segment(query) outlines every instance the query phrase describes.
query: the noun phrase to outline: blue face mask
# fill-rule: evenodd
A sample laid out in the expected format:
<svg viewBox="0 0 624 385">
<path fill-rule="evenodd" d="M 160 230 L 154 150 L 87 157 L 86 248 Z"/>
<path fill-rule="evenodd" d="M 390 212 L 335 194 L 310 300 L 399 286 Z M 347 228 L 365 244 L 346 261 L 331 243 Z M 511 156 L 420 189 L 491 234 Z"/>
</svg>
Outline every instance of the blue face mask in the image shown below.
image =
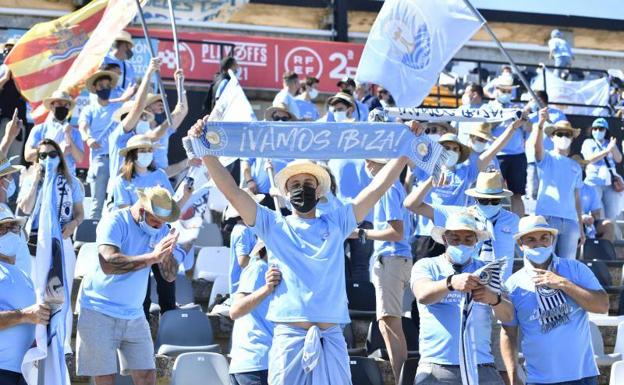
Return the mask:
<svg viewBox="0 0 624 385">
<path fill-rule="evenodd" d="M 446 250 L 447 254 L 450 258 L 452 263 L 455 264 L 464 265 L 474 254 L 476 247 L 474 246 L 459 245 L 457 246 L 448 245 Z"/>
<path fill-rule="evenodd" d="M 14 180 L 12 176 L 9 176 L 10 180 L 8 185 L 6 188 L 2 188 L 5 190 L 6 194 L 6 199 L 8 199 L 14 195 L 16 191 L 16 185 Z"/>
<path fill-rule="evenodd" d="M 497 96 L 497 100 L 502 104 L 507 104 L 511 102 L 512 96 L 510 93 L 501 93 Z"/>
<path fill-rule="evenodd" d="M 146 220 L 146 215 L 144 211 L 141 218 L 141 219 L 139 223 L 139 226 L 148 236 L 153 237 L 159 234 L 160 230 L 159 228 L 155 228 L 149 225 Z"/>
<path fill-rule="evenodd" d="M 537 265 L 545 263 L 550 257 L 553 251 L 553 245 L 546 247 L 539 247 L 531 249 L 525 248 L 523 252 L 524 252 L 524 257 L 534 264 L 538 264 Z"/>
<path fill-rule="evenodd" d="M 46 173 L 47 174 L 51 174 L 49 175 L 56 173 L 56 171 L 60 163 L 60 154 L 58 157 L 52 158 L 48 156 L 47 158 L 41 161 L 43 166 Z"/>
<path fill-rule="evenodd" d="M 495 205 L 482 205 L 477 203 L 476 206 L 477 211 L 484 217 L 487 218 L 491 218 L 493 217 L 500 212 L 501 208 L 501 204 Z"/>
</svg>

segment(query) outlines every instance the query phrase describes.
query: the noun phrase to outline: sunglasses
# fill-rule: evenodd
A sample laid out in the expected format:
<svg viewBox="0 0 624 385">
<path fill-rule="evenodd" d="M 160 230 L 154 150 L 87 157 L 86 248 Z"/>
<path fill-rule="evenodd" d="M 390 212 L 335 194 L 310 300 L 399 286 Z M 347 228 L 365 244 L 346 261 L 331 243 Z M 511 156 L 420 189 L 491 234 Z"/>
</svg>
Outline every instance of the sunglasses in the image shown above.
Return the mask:
<svg viewBox="0 0 624 385">
<path fill-rule="evenodd" d="M 607 130 L 603 127 L 592 127 L 592 130 L 595 131 L 604 131 Z"/>
<path fill-rule="evenodd" d="M 290 121 L 290 118 L 285 116 L 273 116 L 272 119 L 274 121 Z"/>
<path fill-rule="evenodd" d="M 431 128 L 426 128 L 425 130 L 425 134 L 436 134 L 438 132 L 438 128 L 436 127 L 429 127 Z"/>
<path fill-rule="evenodd" d="M 16 234 L 19 234 L 21 230 L 21 226 L 18 224 L 14 224 L 12 225 L 8 225 L 0 226 L 0 236 L 2 236 L 8 233 L 9 231 Z"/>
<path fill-rule="evenodd" d="M 56 151 L 51 151 L 49 152 L 40 152 L 38 156 L 40 160 L 44 160 L 49 157 L 52 159 L 57 158 L 59 155 L 60 154 Z"/>
<path fill-rule="evenodd" d="M 476 201 L 481 205 L 494 205 L 492 206 L 498 205 L 501 203 L 501 199 L 491 199 L 481 198 L 477 198 Z"/>
<path fill-rule="evenodd" d="M 554 136 L 561 137 L 571 138 L 572 136 L 572 134 L 567 132 L 558 132 L 554 133 Z"/>
</svg>

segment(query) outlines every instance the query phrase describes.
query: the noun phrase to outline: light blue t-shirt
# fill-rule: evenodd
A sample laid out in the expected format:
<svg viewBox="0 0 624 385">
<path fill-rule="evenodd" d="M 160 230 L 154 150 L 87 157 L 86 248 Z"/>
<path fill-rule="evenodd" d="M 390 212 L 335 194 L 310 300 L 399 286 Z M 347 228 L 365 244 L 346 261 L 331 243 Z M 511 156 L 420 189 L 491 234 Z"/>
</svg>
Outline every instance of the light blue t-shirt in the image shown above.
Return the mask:
<svg viewBox="0 0 624 385">
<path fill-rule="evenodd" d="M 492 239 L 487 241 L 490 244 L 484 246 L 486 251 L 490 245 L 493 253 L 482 251 L 476 258 L 488 263 L 493 260 L 506 259 L 505 271 L 503 273 L 504 280 L 511 276 L 513 269 L 515 246 L 516 243 L 513 237 L 518 231 L 519 218 L 516 214 L 502 208 L 494 217 L 489 220 L 481 216 L 474 206 L 469 209 L 474 215 L 481 230 L 489 231 L 493 228 Z M 467 207 L 455 206 L 442 206 L 434 205 L 432 207 L 434 215 L 433 224 L 436 226 L 445 227 L 447 219 L 451 216 L 466 211 Z M 478 247 L 482 250 L 483 243 Z"/>
<path fill-rule="evenodd" d="M 108 145 L 109 136 L 113 129 L 116 123 L 112 119 L 113 113 L 120 107 L 120 103 L 110 103 L 104 106 L 103 106 L 96 100 L 85 107 L 81 112 L 79 120 L 79 124 L 85 122 L 89 127 L 88 131 L 101 147 L 97 149 L 90 149 L 90 159 L 92 160 L 101 155 L 109 155 L 109 143 Z"/>
<path fill-rule="evenodd" d="M 572 308 L 569 322 L 558 326 L 546 333 L 542 332 L 538 315 L 538 306 L 534 282 L 524 267 L 512 275 L 505 285 L 514 308 L 514 320 L 507 325 L 519 326 L 521 339 L 521 349 L 525 358 L 525 366 L 527 374 L 527 383 L 555 383 L 572 381 L 595 376 L 599 374 L 594 358 L 589 324 L 588 313 L 583 309 L 571 298 L 564 294 L 568 303 Z M 554 257 L 553 261 L 556 273 L 577 285 L 589 290 L 603 290 L 595 276 L 589 268 L 577 260 Z"/>
<path fill-rule="evenodd" d="M 120 175 L 114 176 L 113 189 L 113 198 L 114 206 L 116 207 L 133 205 L 138 199 L 137 189 L 159 186 L 165 188 L 173 195 L 174 193 L 173 188 L 165 172 L 161 169 L 157 169 L 154 171 L 148 171 L 143 174 L 138 174 L 129 181 L 124 178 Z"/>
<path fill-rule="evenodd" d="M 591 186 L 600 186 L 611 185 L 611 175 L 605 159 L 604 157 L 603 159 L 587 165 L 585 170 L 586 176 L 584 182 Z M 584 159 L 588 159 L 597 153 L 604 151 L 608 145 L 608 140 L 604 140 L 599 144 L 592 138 L 584 140 L 581 150 Z M 610 152 L 607 156 L 609 163 L 612 168 L 616 165 L 613 155 Z"/>
<path fill-rule="evenodd" d="M 344 204 L 330 192 L 327 192 L 324 196 L 316 205 L 317 215 L 319 216 L 323 214 L 329 213 L 340 208 L 338 207 Z"/>
<path fill-rule="evenodd" d="M 126 147 L 128 140 L 135 135 L 134 129 L 128 132 L 124 130 L 122 123 L 118 123 L 113 129 L 109 136 L 108 143 L 109 141 L 109 167 L 110 173 L 109 186 L 112 186 L 112 182 L 119 172 L 119 170 L 123 162 L 123 157 L 118 153 L 122 148 Z"/>
<path fill-rule="evenodd" d="M 537 165 L 539 180 L 539 186 L 535 211 L 536 215 L 550 216 L 578 221 L 576 206 L 575 190 L 582 188 L 582 170 L 579 164 L 575 161 L 566 156 L 557 154 L 554 150 L 549 152 L 544 152 L 544 158 Z"/>
<path fill-rule="evenodd" d="M 30 279 L 24 272 L 14 265 L 0 261 L 0 312 L 20 310 L 30 306 L 36 303 L 34 287 Z M 35 324 L 22 323 L 5 329 L 0 329 L 0 369 L 21 373 L 21 365 L 25 354 L 32 344 L 35 338 Z"/>
<path fill-rule="evenodd" d="M 255 182 L 258 188 L 258 193 L 263 194 L 268 194 L 270 189 L 270 179 L 266 169 L 266 162 L 264 158 L 249 158 L 248 161 L 250 165 L 251 169 L 251 175 Z M 286 159 L 272 159 L 274 174 L 275 175 L 284 168 L 292 160 Z"/>
<path fill-rule="evenodd" d="M 296 102 L 295 98 L 289 93 L 287 89 L 282 89 L 275 96 L 272 105 L 281 104 L 287 105 L 286 106 L 290 113 L 291 113 L 297 117 L 297 119 L 301 119 L 301 114 L 299 110 L 298 104 Z"/>
<path fill-rule="evenodd" d="M 580 191 L 580 195 L 582 204 L 582 214 L 591 214 L 591 212 L 603 209 L 603 205 L 599 196 L 595 188 L 583 182 L 583 185 Z"/>
<path fill-rule="evenodd" d="M 121 88 L 124 91 L 131 86 L 136 84 L 136 74 L 132 64 L 128 61 L 117 59 L 111 51 L 105 57 L 102 64 L 106 64 L 113 63 L 119 65 L 121 70 L 121 74 L 118 81 L 117 87 Z"/>
<path fill-rule="evenodd" d="M 274 211 L 258 205 L 254 229 L 258 237 L 264 241 L 267 247 L 269 264 L 277 264 L 282 274 L 282 282 L 277 287 L 270 304 L 267 319 L 274 322 L 321 322 L 345 324 L 350 322 L 348 311 L 344 270 L 344 241 L 357 225 L 352 205 L 348 204 L 333 212 L 311 219 L 300 218 L 293 215 L 282 217 Z"/>
<path fill-rule="evenodd" d="M 230 256 L 229 279 L 229 292 L 232 294 L 236 292 L 239 286 L 239 281 L 242 269 L 238 261 L 238 256 L 244 255 L 249 256 L 257 241 L 256 236 L 250 228 L 243 224 L 236 224 L 232 230 L 230 237 Z"/>
<path fill-rule="evenodd" d="M 525 152 L 525 144 L 524 131 L 522 127 L 515 129 L 511 138 L 503 148 L 497 155 L 510 155 L 521 154 Z M 513 120 L 507 120 L 492 128 L 492 136 L 496 138 L 502 135 L 509 125 L 513 124 Z M 504 105 L 495 100 L 488 103 L 487 106 L 493 109 L 508 108 L 514 108 L 512 103 Z"/>
<path fill-rule="evenodd" d="M 569 57 L 573 57 L 572 52 L 567 41 L 561 38 L 556 37 L 550 39 L 548 43 L 549 48 L 554 58 L 566 56 Z"/>
<path fill-rule="evenodd" d="M 26 144 L 26 148 L 31 148 L 36 149 L 39 143 L 44 139 L 52 139 L 63 149 L 66 143 L 64 129 L 66 123 L 60 123 L 50 116 L 46 121 L 33 127 Z M 84 152 L 84 144 L 78 128 L 72 127 L 71 134 L 71 139 L 79 150 Z M 67 166 L 72 174 L 75 174 L 76 164 L 74 157 L 71 153 L 63 154 Z"/>
<path fill-rule="evenodd" d="M 86 273 L 83 279 L 80 300 L 81 307 L 96 311 L 112 317 L 123 319 L 135 319 L 144 316 L 143 307 L 151 266 L 135 271 L 123 274 L 116 274 L 106 275 L 98 262 L 93 270 Z M 109 245 L 118 247 L 121 254 L 130 257 L 143 255 L 152 251 L 157 243 L 169 233 L 169 226 L 162 226 L 157 236 L 151 237 L 143 231 L 131 215 L 130 208 L 126 208 L 110 213 L 103 217 L 97 227 L 97 245 Z M 177 245 L 173 255 L 179 263 L 183 261 L 186 253 Z"/>
<path fill-rule="evenodd" d="M 229 373 L 243 373 L 264 370 L 268 370 L 268 354 L 272 344 L 274 326 L 272 322 L 267 321 L 267 315 L 270 299 L 266 298 L 248 314 L 235 321 L 232 333 L 232 348 L 230 354 L 232 358 L 229 368 Z M 265 274 L 268 270 L 268 264 L 260 259 L 252 259 L 241 275 L 240 284 L 237 293 L 250 294 L 265 285 Z"/>
<path fill-rule="evenodd" d="M 169 127 L 164 135 L 157 141 L 158 147 L 154 148 L 154 162 L 157 167 L 162 169 L 166 169 L 169 165 L 168 153 L 169 141 L 170 137 L 175 133 L 175 130 Z"/>
<path fill-rule="evenodd" d="M 356 107 L 356 108 L 353 114 L 353 117 L 357 120 L 355 121 L 367 122 L 368 120 L 369 109 L 367 105 L 356 100 L 355 99 Z"/>
<path fill-rule="evenodd" d="M 299 96 L 295 98 L 295 102 L 299 109 L 301 115 L 301 119 L 306 120 L 310 120 L 314 121 L 320 118 L 318 110 L 316 106 L 313 102 L 305 100 Z"/>
<path fill-rule="evenodd" d="M 332 159 L 327 162 L 328 167 L 335 178 L 337 185 L 336 197 L 345 204 L 350 203 L 363 189 L 369 185 L 372 180 L 371 176 L 366 171 L 365 164 L 365 160 L 361 159 Z M 373 219 L 373 210 L 371 210 L 364 220 L 372 223 Z"/>
<path fill-rule="evenodd" d="M 461 314 L 460 307 L 463 293 L 455 291 L 449 293 L 439 302 L 427 305 L 418 303 L 420 322 L 419 349 L 421 356 L 421 361 L 443 365 L 459 365 L 460 359 L 459 349 L 460 339 L 459 335 L 460 331 Z M 490 306 L 475 302 L 472 309 L 472 313 L 475 336 L 475 344 L 477 351 L 477 364 L 494 363 L 494 358 L 491 352 L 491 316 L 492 312 Z M 417 279 L 427 278 L 436 281 L 444 280 L 455 272 L 444 254 L 436 257 L 419 259 L 412 268 L 411 278 L 412 286 Z M 464 267 L 462 273 L 472 273 L 486 264 L 481 261 L 474 259 Z"/>
<path fill-rule="evenodd" d="M 374 206 L 374 219 L 373 224 L 375 230 L 385 230 L 390 226 L 389 221 L 403 221 L 403 237 L 401 241 L 397 242 L 375 240 L 373 256 L 384 256 L 403 257 L 408 259 L 412 258 L 409 240 L 412 231 L 411 226 L 411 218 L 408 210 L 402 206 L 407 194 L 398 179 L 386 192 Z"/>
</svg>

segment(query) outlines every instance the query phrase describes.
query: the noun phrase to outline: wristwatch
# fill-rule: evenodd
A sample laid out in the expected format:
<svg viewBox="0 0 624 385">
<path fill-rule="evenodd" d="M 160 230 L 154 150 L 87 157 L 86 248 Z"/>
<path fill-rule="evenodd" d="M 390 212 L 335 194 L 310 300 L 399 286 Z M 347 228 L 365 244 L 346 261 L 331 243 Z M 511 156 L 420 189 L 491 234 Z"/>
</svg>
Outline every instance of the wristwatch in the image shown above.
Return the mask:
<svg viewBox="0 0 624 385">
<path fill-rule="evenodd" d="M 365 243 L 367 239 L 366 234 L 366 233 L 365 229 L 361 228 L 358 231 L 358 236 L 359 240 L 361 243 Z"/>
<path fill-rule="evenodd" d="M 446 286 L 449 291 L 455 291 L 455 290 L 452 285 L 452 277 L 456 274 L 450 274 L 446 279 Z"/>
</svg>

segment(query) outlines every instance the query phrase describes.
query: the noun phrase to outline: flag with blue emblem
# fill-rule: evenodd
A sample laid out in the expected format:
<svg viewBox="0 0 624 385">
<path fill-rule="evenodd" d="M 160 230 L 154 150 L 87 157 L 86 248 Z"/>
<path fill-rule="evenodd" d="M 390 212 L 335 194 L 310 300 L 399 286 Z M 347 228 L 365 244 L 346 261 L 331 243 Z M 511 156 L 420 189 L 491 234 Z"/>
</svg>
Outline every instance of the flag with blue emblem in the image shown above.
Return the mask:
<svg viewBox="0 0 624 385">
<path fill-rule="evenodd" d="M 386 0 L 379 13 L 370 32 L 357 70 L 356 79 L 361 82 L 378 84 L 389 90 L 400 107 L 414 107 L 420 105 L 436 82 L 440 72 L 448 62 L 482 25 L 482 21 L 472 13 L 462 0 Z"/>
</svg>

